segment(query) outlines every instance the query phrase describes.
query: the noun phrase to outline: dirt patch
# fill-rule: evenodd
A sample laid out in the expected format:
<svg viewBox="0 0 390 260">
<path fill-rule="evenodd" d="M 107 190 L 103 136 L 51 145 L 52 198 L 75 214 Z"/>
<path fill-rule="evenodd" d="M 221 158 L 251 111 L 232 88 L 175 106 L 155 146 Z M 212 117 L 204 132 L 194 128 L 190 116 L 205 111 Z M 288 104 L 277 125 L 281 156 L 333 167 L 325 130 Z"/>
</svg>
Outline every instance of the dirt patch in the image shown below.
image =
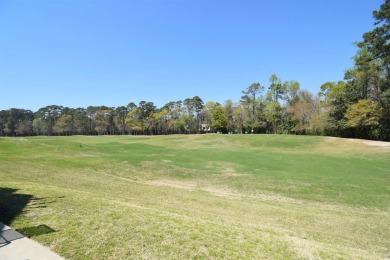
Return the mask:
<svg viewBox="0 0 390 260">
<path fill-rule="evenodd" d="M 339 142 L 345 141 L 354 143 L 367 145 L 369 146 L 382 147 L 386 147 L 390 148 L 390 142 L 378 141 L 369 140 L 363 139 L 342 138 L 336 137 L 326 137 L 326 139 L 325 140 L 329 142 L 336 142 L 341 141 Z"/>
<path fill-rule="evenodd" d="M 390 151 L 390 142 L 385 142 L 368 140 L 360 139 L 340 138 L 334 137 L 327 137 L 323 139 L 324 141 L 319 143 L 316 149 L 316 153 L 323 153 L 340 154 L 344 155 L 349 154 L 368 153 L 382 151 Z"/>
<path fill-rule="evenodd" d="M 390 148 L 390 142 L 376 141 L 360 139 L 344 139 L 350 142 L 352 142 L 366 145 L 370 146 L 379 147 L 383 147 Z"/>
</svg>

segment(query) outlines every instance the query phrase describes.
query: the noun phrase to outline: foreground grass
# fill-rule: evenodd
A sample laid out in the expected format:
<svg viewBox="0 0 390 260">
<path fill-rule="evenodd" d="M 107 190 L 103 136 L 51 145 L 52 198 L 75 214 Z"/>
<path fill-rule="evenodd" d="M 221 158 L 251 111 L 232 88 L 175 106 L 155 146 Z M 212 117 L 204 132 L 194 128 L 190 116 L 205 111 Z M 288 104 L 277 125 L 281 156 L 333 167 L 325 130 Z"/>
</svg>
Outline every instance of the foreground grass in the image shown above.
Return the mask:
<svg viewBox="0 0 390 260">
<path fill-rule="evenodd" d="M 128 136 L 0 138 L 0 219 L 20 230 L 38 230 L 44 224 L 51 232 L 32 232 L 32 238 L 50 247 L 65 258 L 75 259 L 138 258 L 348 258 L 390 258 L 390 148 L 371 146 L 346 140 L 319 137 L 266 135 L 195 135 L 187 136 L 133 137 Z"/>
</svg>

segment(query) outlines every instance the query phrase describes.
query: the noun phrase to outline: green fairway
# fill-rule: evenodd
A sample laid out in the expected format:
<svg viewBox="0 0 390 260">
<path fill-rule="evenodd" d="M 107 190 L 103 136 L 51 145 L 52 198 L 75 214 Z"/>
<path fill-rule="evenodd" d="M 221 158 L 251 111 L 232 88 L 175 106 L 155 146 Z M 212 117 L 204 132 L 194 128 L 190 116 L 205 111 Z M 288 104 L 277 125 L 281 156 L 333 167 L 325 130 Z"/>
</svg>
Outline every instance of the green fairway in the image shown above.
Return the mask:
<svg viewBox="0 0 390 260">
<path fill-rule="evenodd" d="M 390 258 L 390 146 L 353 140 L 310 136 L 264 135 L 179 135 L 175 136 L 125 136 L 0 138 L 0 220 L 30 235 L 35 240 L 47 246 L 65 258 L 74 259 L 150 259 L 227 258 L 231 259 L 256 258 L 345 258 L 349 259 Z"/>
</svg>

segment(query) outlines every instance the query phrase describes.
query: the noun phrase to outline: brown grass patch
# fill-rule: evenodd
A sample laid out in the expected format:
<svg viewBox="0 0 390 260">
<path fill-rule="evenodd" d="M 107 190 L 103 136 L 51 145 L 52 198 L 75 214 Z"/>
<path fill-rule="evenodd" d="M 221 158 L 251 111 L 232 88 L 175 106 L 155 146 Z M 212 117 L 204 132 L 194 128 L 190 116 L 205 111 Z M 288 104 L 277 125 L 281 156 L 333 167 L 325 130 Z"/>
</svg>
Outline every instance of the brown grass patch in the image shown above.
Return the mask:
<svg viewBox="0 0 390 260">
<path fill-rule="evenodd" d="M 175 180 L 171 180 L 166 179 L 162 180 L 157 180 L 144 183 L 146 184 L 156 186 L 164 186 L 181 189 L 192 190 L 196 188 L 197 184 L 194 182 L 188 182 L 190 181 L 184 182 Z"/>
</svg>

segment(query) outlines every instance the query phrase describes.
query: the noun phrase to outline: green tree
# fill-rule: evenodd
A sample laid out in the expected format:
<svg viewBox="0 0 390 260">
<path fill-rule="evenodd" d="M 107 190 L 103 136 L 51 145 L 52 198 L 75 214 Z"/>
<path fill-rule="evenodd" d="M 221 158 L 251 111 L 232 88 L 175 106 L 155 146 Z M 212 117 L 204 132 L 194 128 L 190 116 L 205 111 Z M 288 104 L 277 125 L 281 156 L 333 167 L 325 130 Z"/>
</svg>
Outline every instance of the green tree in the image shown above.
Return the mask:
<svg viewBox="0 0 390 260">
<path fill-rule="evenodd" d="M 144 132 L 144 125 L 142 121 L 140 119 L 140 111 L 137 109 L 132 109 L 132 110 L 128 112 L 125 119 L 125 123 L 128 129 L 130 129 L 131 133 L 134 134 L 140 134 Z"/>
<path fill-rule="evenodd" d="M 87 115 L 89 123 L 89 134 L 96 134 L 95 127 L 95 119 L 96 113 L 99 109 L 99 107 L 95 106 L 88 106 L 86 110 Z"/>
<path fill-rule="evenodd" d="M 227 119 L 225 114 L 226 112 L 224 108 L 220 105 L 216 105 L 212 113 L 212 125 L 214 129 L 223 133 L 225 133 L 227 129 Z"/>
<path fill-rule="evenodd" d="M 381 114 L 381 108 L 379 104 L 370 100 L 366 99 L 362 99 L 348 107 L 346 114 L 347 121 L 347 125 L 355 129 L 356 137 L 361 138 L 378 138 L 378 134 L 377 127 L 379 125 L 379 121 Z"/>
<path fill-rule="evenodd" d="M 349 70 L 346 75 L 352 90 L 361 90 L 366 91 L 366 95 L 355 96 L 355 100 L 348 104 L 356 103 L 361 99 L 369 99 L 374 102 L 378 103 L 382 111 L 379 121 L 379 125 L 371 130 L 376 132 L 381 140 L 390 140 L 390 111 L 390 27 L 390 0 L 386 0 L 380 7 L 380 9 L 372 12 L 375 20 L 374 24 L 375 28 L 372 30 L 363 34 L 363 41 L 356 44 L 360 48 L 355 56 L 355 65 L 353 69 Z"/>
<path fill-rule="evenodd" d="M 95 129 L 98 135 L 107 134 L 109 133 L 110 120 L 111 112 L 113 110 L 111 110 L 106 107 L 102 107 L 101 109 L 97 110 L 94 118 L 95 124 Z"/>
<path fill-rule="evenodd" d="M 377 60 L 381 60 L 383 64 L 383 68 L 387 71 L 387 76 L 386 80 L 389 81 L 390 79 L 390 46 L 389 42 L 390 36 L 390 0 L 386 0 L 380 7 L 380 10 L 376 10 L 372 13 L 375 19 L 374 25 L 377 27 L 371 31 L 363 34 L 363 41 L 358 43 L 359 48 L 366 48 L 372 54 L 372 58 Z"/>
<path fill-rule="evenodd" d="M 245 133 L 247 129 L 246 128 L 245 122 L 247 121 L 248 114 L 245 110 L 241 104 L 239 104 L 233 108 L 233 128 L 236 130 L 233 132 L 241 134 Z"/>
<path fill-rule="evenodd" d="M 139 119 L 142 121 L 144 121 L 151 113 L 156 111 L 156 107 L 153 102 L 141 101 L 138 106 L 137 108 L 139 112 Z"/>
<path fill-rule="evenodd" d="M 62 106 L 55 105 L 51 105 L 39 109 L 35 114 L 35 118 L 36 118 L 41 121 L 40 127 L 41 133 L 41 134 L 46 135 L 52 135 L 53 133 L 53 128 L 57 120 L 61 117 L 63 108 Z"/>
<path fill-rule="evenodd" d="M 89 132 L 89 120 L 86 109 L 82 108 L 77 108 L 73 110 L 73 121 L 74 131 L 78 134 L 88 134 Z"/>
<path fill-rule="evenodd" d="M 281 121 L 282 112 L 282 108 L 279 102 L 273 101 L 271 101 L 266 104 L 265 111 L 265 118 L 268 125 L 267 130 L 268 133 L 274 133 L 274 134 L 278 133 L 278 126 L 280 125 Z"/>
<path fill-rule="evenodd" d="M 116 108 L 115 107 L 113 120 L 114 122 L 115 128 L 117 131 L 119 133 L 123 135 L 127 133 L 127 129 L 125 121 L 125 118 L 128 112 L 129 112 L 128 107 L 124 106 L 120 106 Z"/>
<path fill-rule="evenodd" d="M 162 107 L 168 111 L 168 113 L 166 116 L 166 133 L 169 134 L 173 134 L 178 133 L 180 132 L 179 127 L 179 121 L 181 117 L 182 109 L 182 101 L 171 101 Z"/>
<path fill-rule="evenodd" d="M 186 98 L 183 102 L 184 107 L 183 109 L 187 115 L 181 119 L 184 119 L 186 131 L 189 131 L 189 133 L 198 133 L 200 132 L 202 127 L 201 127 L 203 119 L 203 108 L 204 104 L 202 100 L 199 96 L 195 96 L 192 98 Z"/>
<path fill-rule="evenodd" d="M 198 134 L 201 130 L 201 127 L 203 119 L 203 111 L 204 103 L 202 99 L 198 96 L 194 96 L 192 99 L 193 106 L 195 110 L 195 117 L 196 123 L 195 130 Z"/>
<path fill-rule="evenodd" d="M 74 131 L 73 120 L 72 116 L 68 114 L 64 114 L 57 120 L 53 128 L 54 132 L 61 135 L 63 134 L 67 135 L 71 135 L 73 132 Z"/>
<path fill-rule="evenodd" d="M 280 78 L 279 78 L 274 74 L 272 74 L 269 79 L 270 83 L 269 90 L 267 94 L 268 99 L 273 101 L 278 102 L 279 99 L 283 97 L 284 91 L 284 89 Z"/>
<path fill-rule="evenodd" d="M 347 88 L 347 84 L 342 81 L 336 82 L 326 82 L 321 86 L 321 90 L 319 94 L 322 100 L 322 109 L 324 114 L 326 115 L 322 117 L 327 120 L 324 124 L 326 125 L 324 130 L 325 134 L 336 136 L 348 136 L 348 131 L 346 123 L 345 114 L 347 107 L 349 102 L 346 94 Z"/>
<path fill-rule="evenodd" d="M 246 90 L 242 91 L 243 96 L 242 94 L 240 102 L 243 106 L 247 112 L 248 114 L 246 125 L 246 127 L 250 128 L 252 133 L 253 132 L 255 128 L 259 126 L 259 118 L 257 114 L 257 110 L 258 106 L 257 97 L 261 94 L 264 89 L 265 88 L 259 84 L 261 83 L 252 83 Z"/>
<path fill-rule="evenodd" d="M 203 115 L 204 113 L 204 118 L 202 126 L 202 131 L 207 132 L 213 132 L 212 122 L 213 120 L 213 112 L 216 106 L 217 106 L 215 102 L 211 101 L 208 101 L 204 106 Z"/>
<path fill-rule="evenodd" d="M 226 127 L 228 132 L 234 132 L 233 114 L 233 105 L 234 107 L 233 101 L 229 99 L 225 101 L 224 106 L 225 116 L 227 120 L 227 125 Z"/>
<path fill-rule="evenodd" d="M 282 90 L 283 90 L 282 93 L 281 98 L 285 101 L 288 106 L 293 106 L 295 102 L 299 101 L 298 92 L 300 89 L 300 83 L 296 81 L 290 80 L 292 81 L 286 81 L 283 83 Z"/>
<path fill-rule="evenodd" d="M 25 136 L 32 135 L 33 131 L 32 121 L 30 120 L 21 120 L 23 121 L 19 121 L 16 126 L 16 130 L 15 130 L 17 135 L 21 136 Z"/>
<path fill-rule="evenodd" d="M 15 108 L 10 108 L 12 109 L 4 110 L 0 111 L 0 136 L 5 135 L 11 136 L 20 135 L 27 135 L 32 134 L 31 128 L 26 126 L 31 126 L 32 121 L 34 117 L 33 111 L 28 110 Z"/>
</svg>

